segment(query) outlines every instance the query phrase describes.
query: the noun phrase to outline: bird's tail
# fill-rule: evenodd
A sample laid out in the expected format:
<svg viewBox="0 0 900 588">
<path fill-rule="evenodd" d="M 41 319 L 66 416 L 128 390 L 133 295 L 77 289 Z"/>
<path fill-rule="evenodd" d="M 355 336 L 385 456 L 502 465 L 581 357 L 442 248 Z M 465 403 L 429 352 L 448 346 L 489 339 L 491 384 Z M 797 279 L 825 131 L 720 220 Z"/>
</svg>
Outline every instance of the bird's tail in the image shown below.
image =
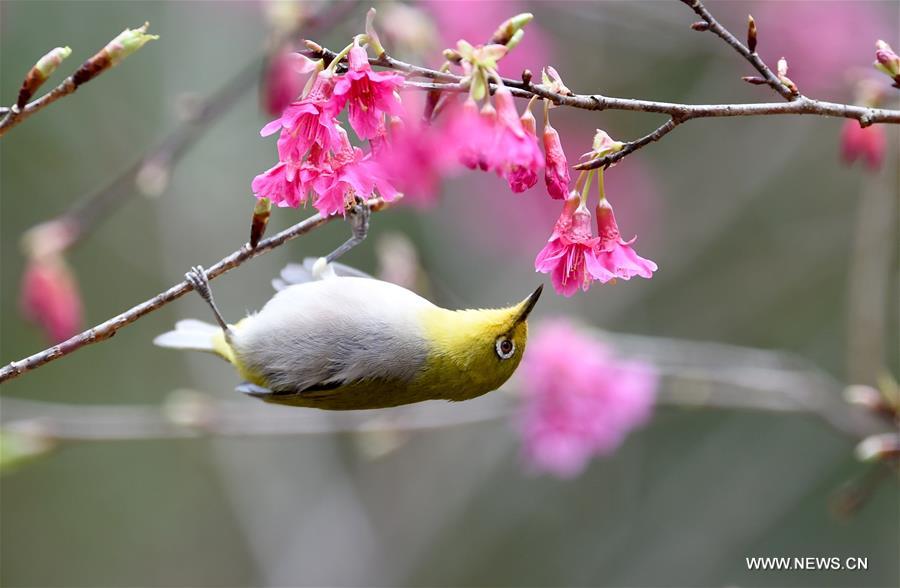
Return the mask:
<svg viewBox="0 0 900 588">
<path fill-rule="evenodd" d="M 218 326 L 193 319 L 186 319 L 177 322 L 174 330 L 159 335 L 152 341 L 156 345 L 162 347 L 203 351 L 219 355 L 231 360 L 223 352 L 224 337 L 221 330 Z"/>
</svg>

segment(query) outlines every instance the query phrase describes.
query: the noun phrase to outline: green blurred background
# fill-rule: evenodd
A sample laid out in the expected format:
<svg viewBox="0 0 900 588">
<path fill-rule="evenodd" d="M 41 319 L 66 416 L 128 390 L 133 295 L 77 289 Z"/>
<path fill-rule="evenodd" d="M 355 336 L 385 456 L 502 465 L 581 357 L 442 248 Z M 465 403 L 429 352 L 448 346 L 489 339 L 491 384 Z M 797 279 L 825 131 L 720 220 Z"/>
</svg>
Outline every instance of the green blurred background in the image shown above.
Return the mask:
<svg viewBox="0 0 900 588">
<path fill-rule="evenodd" d="M 897 586 L 900 515 L 897 480 L 887 479 L 855 516 L 839 520 L 827 508 L 834 490 L 864 470 L 852 455 L 854 442 L 811 417 L 660 407 L 649 426 L 633 435 L 621 450 L 571 482 L 532 476 L 522 471 L 515 428 L 507 419 L 410 434 L 396 450 L 372 459 L 353 434 L 71 444 L 0 478 L 0 582 L 6 586 L 563 586 Z M 571 316 L 602 329 L 781 350 L 802 356 L 847 383 L 874 383 L 871 364 L 897 373 L 897 128 L 890 128 L 886 166 L 877 174 L 839 165 L 839 119 L 776 118 L 697 120 L 632 156 L 606 175 L 623 234 L 639 233 L 638 251 L 661 266 L 655 279 L 594 288 L 571 299 L 544 295 L 537 316 Z M 148 22 L 161 39 L 8 133 L 0 143 L 1 361 L 7 363 L 47 346 L 39 331 L 19 317 L 18 291 L 23 262 L 19 242 L 22 232 L 102 188 L 178 125 L 185 103 L 209 95 L 262 53 L 269 31 L 260 2 L 5 2 L 0 5 L 0 102 L 13 103 L 24 73 L 48 48 L 69 44 L 74 53 L 61 72 L 70 71 L 124 28 Z M 87 324 L 95 324 L 170 286 L 193 264 L 210 265 L 245 241 L 252 203 L 249 180 L 275 162 L 274 141 L 257 135 L 265 121 L 254 87 L 175 166 L 167 190 L 155 199 L 134 193 L 68 256 L 81 284 Z M 488 34 L 501 19 L 526 8 L 537 15 L 520 55 L 529 68 L 554 63 L 574 91 L 695 103 L 777 100 L 767 89 L 740 83 L 749 66 L 713 36 L 690 31 L 691 12 L 678 2 L 464 3 L 448 10 Z M 438 206 L 422 212 L 402 207 L 374 217 L 371 240 L 348 255 L 348 262 L 374 273 L 378 240 L 398 231 L 414 242 L 436 302 L 451 306 L 491 306 L 521 299 L 539 280 L 532 262 L 550 231 L 558 209 L 538 189 L 515 196 L 494 176 L 467 174 L 446 182 Z M 92 346 L 2 386 L 5 397 L 78 404 L 161 404 L 174 389 L 189 388 L 231 401 L 236 376 L 217 359 L 154 348 L 149 341 L 181 317 L 208 317 L 200 298 L 188 296 L 124 329 L 112 341 Z M 738 33 L 749 10 L 758 18 L 762 56 L 774 64 L 777 43 L 812 49 L 792 61 L 791 77 L 810 95 L 849 102 L 846 63 L 869 67 L 876 37 L 899 46 L 900 3 L 823 2 L 709 2 L 709 8 Z M 889 263 L 871 287 L 889 288 L 881 358 L 853 358 L 854 247 L 872 228 L 858 222 L 866 202 L 888 206 L 887 233 L 874 244 Z M 269 280 L 286 262 L 329 251 L 346 237 L 348 227 L 336 222 L 215 280 L 216 300 L 229 318 L 260 307 L 270 294 Z M 587 149 L 596 126 L 624 140 L 647 133 L 664 120 L 651 114 L 559 111 L 553 115 L 571 160 Z M 750 572 L 743 558 L 756 555 L 869 557 L 867 572 Z M 314 35 L 319 42 L 337 49 L 362 28 L 364 4 L 334 28 Z M 309 212 L 277 208 L 269 231 L 288 226 Z M 448 8 L 420 7 L 446 30 Z"/>
</svg>

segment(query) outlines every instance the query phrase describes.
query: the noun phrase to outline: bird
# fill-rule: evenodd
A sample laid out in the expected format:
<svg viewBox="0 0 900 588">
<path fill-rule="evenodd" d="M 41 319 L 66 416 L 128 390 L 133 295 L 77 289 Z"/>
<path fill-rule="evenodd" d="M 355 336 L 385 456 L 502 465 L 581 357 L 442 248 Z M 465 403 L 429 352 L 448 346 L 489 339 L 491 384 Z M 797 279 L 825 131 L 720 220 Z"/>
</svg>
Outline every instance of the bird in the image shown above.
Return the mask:
<svg viewBox="0 0 900 588">
<path fill-rule="evenodd" d="M 406 288 L 370 277 L 333 261 L 335 254 L 298 264 L 289 264 L 273 282 L 277 292 L 260 310 L 231 325 L 226 323 L 214 302 L 206 273 L 197 265 L 185 277 L 211 307 L 218 326 L 193 319 L 179 321 L 173 330 L 154 338 L 156 346 L 212 352 L 233 365 L 244 382 L 236 390 L 270 403 L 328 410 L 380 409 L 430 400 L 464 401 L 499 388 L 514 373 L 522 358 L 528 335 L 527 320 L 541 294 L 542 286 L 516 305 L 497 309 L 450 310 L 438 306 Z M 361 241 L 356 229 L 349 243 Z M 347 243 L 336 251 L 347 251 Z"/>
</svg>

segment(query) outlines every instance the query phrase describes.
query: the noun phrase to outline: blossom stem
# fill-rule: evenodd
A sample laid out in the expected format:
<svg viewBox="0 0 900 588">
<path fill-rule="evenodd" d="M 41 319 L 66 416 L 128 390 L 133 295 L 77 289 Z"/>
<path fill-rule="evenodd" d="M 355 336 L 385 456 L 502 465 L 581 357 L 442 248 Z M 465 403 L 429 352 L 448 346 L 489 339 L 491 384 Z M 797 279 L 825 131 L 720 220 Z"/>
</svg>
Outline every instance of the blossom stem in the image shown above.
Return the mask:
<svg viewBox="0 0 900 588">
<path fill-rule="evenodd" d="M 606 200 L 605 192 L 604 177 L 604 168 L 600 168 L 596 169 L 597 173 L 598 187 L 599 200 L 602 202 Z"/>
<path fill-rule="evenodd" d="M 581 192 L 581 204 L 586 206 L 588 196 L 592 183 L 593 178 L 597 170 L 588 170 L 587 173 L 586 180 L 583 188 Z"/>
</svg>

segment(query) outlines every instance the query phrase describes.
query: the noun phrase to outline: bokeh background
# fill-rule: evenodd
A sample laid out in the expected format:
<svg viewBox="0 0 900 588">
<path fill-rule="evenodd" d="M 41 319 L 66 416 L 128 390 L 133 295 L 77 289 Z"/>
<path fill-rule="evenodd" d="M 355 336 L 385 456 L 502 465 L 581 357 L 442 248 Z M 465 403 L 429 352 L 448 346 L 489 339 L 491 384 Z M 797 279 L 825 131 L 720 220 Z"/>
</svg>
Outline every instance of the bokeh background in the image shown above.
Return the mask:
<svg viewBox="0 0 900 588">
<path fill-rule="evenodd" d="M 896 474 L 887 475 L 853 515 L 838 517 L 828 505 L 840 487 L 867 474 L 852 452 L 857 441 L 809 415 L 691 408 L 666 405 L 618 450 L 572 481 L 532 475 L 523 468 L 514 418 L 380 436 L 333 434 L 69 443 L 0 477 L 0 582 L 7 586 L 563 586 L 897 586 L 900 528 Z M 774 118 L 694 120 L 607 173 L 608 192 L 624 234 L 639 234 L 638 251 L 661 266 L 655 278 L 600 286 L 569 300 L 545 293 L 535 318 L 565 316 L 608 332 L 687 340 L 776 350 L 811 363 L 841 383 L 874 384 L 879 372 L 897 373 L 897 129 L 890 128 L 886 165 L 877 173 L 839 163 L 839 119 Z M 0 5 L 0 101 L 13 103 L 23 74 L 50 47 L 69 44 L 74 54 L 60 71 L 70 71 L 124 28 L 148 22 L 161 39 L 10 132 L 0 143 L 2 363 L 46 347 L 43 334 L 19 315 L 22 232 L 100 190 L 183 122 L 185 112 L 259 60 L 272 33 L 263 2 L 4 2 Z M 441 48 L 461 37 L 480 42 L 506 17 L 526 9 L 536 14 L 523 42 L 500 67 L 508 75 L 554 63 L 574 91 L 692 103 L 777 100 L 767 89 L 740 83 L 750 67 L 714 36 L 691 31 L 692 13 L 678 2 L 425 2 L 405 5 L 431 23 L 438 39 L 429 50 L 399 46 L 396 54 L 431 64 Z M 178 161 L 162 194 L 151 198 L 128 186 L 115 209 L 67 256 L 81 285 L 87 325 L 95 324 L 170 286 L 193 264 L 209 265 L 247 240 L 252 177 L 275 162 L 274 140 L 257 135 L 265 121 L 254 82 Z M 382 271 L 378 253 L 392 234 L 413 243 L 429 296 L 445 306 L 486 307 L 518 300 L 544 279 L 532 267 L 559 211 L 539 187 L 513 196 L 500 178 L 473 172 L 448 180 L 432 209 L 397 208 L 374 218 L 371 239 L 346 260 L 370 273 Z M 161 405 L 178 388 L 260 409 L 252 400 L 235 398 L 236 376 L 217 359 L 156 348 L 149 341 L 181 317 L 208 317 L 200 298 L 188 296 L 122 330 L 113 340 L 84 349 L 3 386 L 3 398 L 85 405 Z M 869 72 L 876 38 L 900 46 L 900 5 L 896 1 L 810 2 L 708 2 L 713 13 L 738 34 L 751 11 L 760 27 L 760 52 L 770 63 L 787 55 L 792 79 L 811 96 L 850 102 L 854 78 Z M 260 307 L 270 295 L 269 280 L 286 262 L 329 251 L 346 237 L 347 227 L 335 222 L 213 282 L 218 303 L 229 318 Z M 597 126 L 623 141 L 645 134 L 664 120 L 652 114 L 558 111 L 553 116 L 571 160 L 586 150 Z M 868 556 L 867 572 L 748 572 L 745 556 Z M 334 26 L 310 36 L 336 49 L 363 28 L 364 2 Z M 309 212 L 276 208 L 269 231 L 293 224 Z M 409 408 L 363 417 L 402 421 Z M 438 405 L 427 409 L 451 419 L 458 406 Z M 334 10 L 326 3 L 304 4 L 308 12 Z M 376 3 L 380 14 L 398 14 L 396 5 Z M 327 424 L 332 415 L 302 415 Z"/>
</svg>

